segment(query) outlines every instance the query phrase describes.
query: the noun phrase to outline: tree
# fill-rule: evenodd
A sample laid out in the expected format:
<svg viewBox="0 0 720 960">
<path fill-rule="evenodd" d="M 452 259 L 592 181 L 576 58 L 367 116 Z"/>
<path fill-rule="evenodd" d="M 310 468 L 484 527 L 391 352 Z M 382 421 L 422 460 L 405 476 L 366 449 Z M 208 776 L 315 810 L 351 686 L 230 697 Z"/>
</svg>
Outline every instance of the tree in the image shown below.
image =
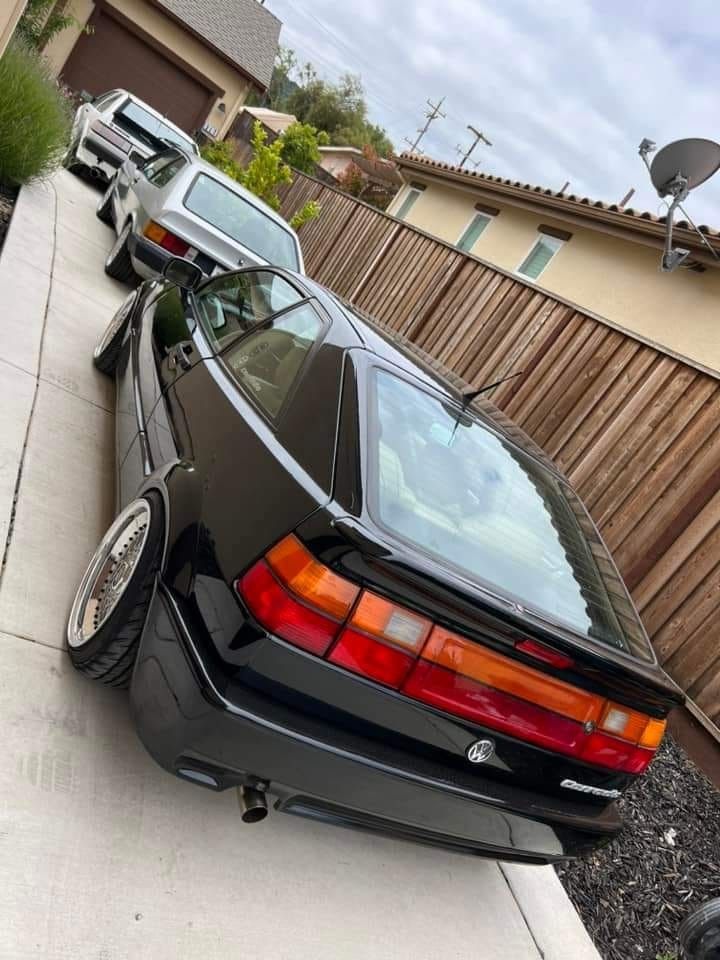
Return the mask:
<svg viewBox="0 0 720 960">
<path fill-rule="evenodd" d="M 28 0 L 26 7 L 16 27 L 16 35 L 30 47 L 39 51 L 45 48 L 54 37 L 68 27 L 74 25 L 81 26 L 76 18 L 67 12 L 69 5 L 69 0 Z"/>
<path fill-rule="evenodd" d="M 231 141 L 215 142 L 205 145 L 201 151 L 203 159 L 217 167 L 256 195 L 277 212 L 282 204 L 278 191 L 281 186 L 292 182 L 292 170 L 282 157 L 284 137 L 280 136 L 271 143 L 267 144 L 267 134 L 260 121 L 255 121 L 251 143 L 253 150 L 253 158 L 244 170 L 234 159 Z M 291 219 L 290 224 L 295 229 L 320 214 L 320 206 L 314 201 L 309 201 Z"/>
<path fill-rule="evenodd" d="M 301 123 L 310 125 L 328 134 L 332 144 L 355 146 L 361 149 L 367 144 L 371 144 L 380 156 L 387 156 L 394 151 L 393 145 L 383 128 L 370 122 L 363 86 L 360 77 L 347 74 L 334 84 L 319 77 L 314 67 L 309 63 L 298 69 L 294 51 L 282 48 L 277 61 L 268 93 L 268 102 L 273 109 L 294 114 Z M 295 74 L 297 79 L 291 79 L 291 74 Z"/>
<path fill-rule="evenodd" d="M 292 167 L 308 174 L 312 174 L 316 165 L 320 160 L 319 146 L 329 144 L 329 135 L 324 131 L 318 131 L 315 127 L 304 123 L 296 122 L 287 128 L 282 135 L 282 142 L 281 155 L 283 160 Z"/>
<path fill-rule="evenodd" d="M 267 134 L 261 123 L 255 120 L 251 144 L 253 148 L 253 158 L 239 177 L 240 183 L 259 197 L 273 209 L 279 210 L 281 203 L 278 191 L 279 187 L 292 181 L 292 171 L 282 158 L 283 141 L 281 136 L 268 145 Z"/>
<path fill-rule="evenodd" d="M 354 162 L 350 162 L 347 166 L 336 178 L 342 190 L 355 197 L 359 197 L 365 186 L 365 180 L 361 171 Z"/>
</svg>

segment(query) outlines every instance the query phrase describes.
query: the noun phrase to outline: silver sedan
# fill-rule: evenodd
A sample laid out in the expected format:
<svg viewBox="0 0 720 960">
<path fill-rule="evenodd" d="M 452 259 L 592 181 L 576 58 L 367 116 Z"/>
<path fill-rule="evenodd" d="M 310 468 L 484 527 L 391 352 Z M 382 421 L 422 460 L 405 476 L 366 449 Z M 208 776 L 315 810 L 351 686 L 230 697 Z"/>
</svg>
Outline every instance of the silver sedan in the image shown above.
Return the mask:
<svg viewBox="0 0 720 960">
<path fill-rule="evenodd" d="M 168 258 L 181 257 L 193 261 L 208 275 L 246 265 L 274 265 L 304 273 L 301 250 L 297 236 L 284 219 L 254 195 L 213 166 L 176 147 L 170 147 L 139 165 L 128 158 L 118 170 L 98 204 L 97 217 L 115 228 L 117 239 L 107 257 L 105 269 L 110 276 L 125 282 L 135 282 L 138 276 L 146 279 L 160 275 Z"/>
</svg>

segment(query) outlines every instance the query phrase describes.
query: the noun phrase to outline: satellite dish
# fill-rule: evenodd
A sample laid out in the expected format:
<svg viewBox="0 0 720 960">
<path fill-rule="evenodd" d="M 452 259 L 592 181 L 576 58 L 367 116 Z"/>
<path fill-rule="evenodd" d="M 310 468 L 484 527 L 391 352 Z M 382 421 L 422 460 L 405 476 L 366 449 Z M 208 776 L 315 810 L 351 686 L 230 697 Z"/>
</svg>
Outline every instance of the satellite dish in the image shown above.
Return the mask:
<svg viewBox="0 0 720 960">
<path fill-rule="evenodd" d="M 644 137 L 639 146 L 639 153 L 648 170 L 652 183 L 660 197 L 671 196 L 672 200 L 668 208 L 664 250 L 660 268 L 665 272 L 670 272 L 687 261 L 691 250 L 683 248 L 673 248 L 673 222 L 675 210 L 679 208 L 712 256 L 717 261 L 720 257 L 703 233 L 695 225 L 682 206 L 690 191 L 706 181 L 720 169 L 720 144 L 704 138 L 689 138 L 673 142 L 660 150 L 651 164 L 648 159 L 649 154 L 655 151 L 656 143 Z"/>
<path fill-rule="evenodd" d="M 679 176 L 686 182 L 685 186 L 688 191 L 695 188 L 710 178 L 720 167 L 720 144 L 710 140 L 701 138 L 689 138 L 670 143 L 659 151 L 650 165 L 650 174 L 653 185 L 661 197 L 673 193 L 669 186 Z"/>
</svg>

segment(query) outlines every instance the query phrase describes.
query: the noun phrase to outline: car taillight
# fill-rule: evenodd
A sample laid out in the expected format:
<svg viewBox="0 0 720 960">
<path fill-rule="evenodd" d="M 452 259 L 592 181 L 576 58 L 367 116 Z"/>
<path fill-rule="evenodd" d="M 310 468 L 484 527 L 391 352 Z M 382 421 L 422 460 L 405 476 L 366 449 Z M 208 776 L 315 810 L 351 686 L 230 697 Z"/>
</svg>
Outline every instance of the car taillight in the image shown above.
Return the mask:
<svg viewBox="0 0 720 960">
<path fill-rule="evenodd" d="M 647 716 L 499 653 L 435 624 L 428 618 L 346 580 L 315 559 L 294 534 L 283 539 L 234 584 L 255 619 L 271 633 L 356 674 L 400 691 L 405 696 L 554 752 L 572 756 L 596 766 L 637 774 L 645 771 L 664 735 L 665 721 Z M 527 655 L 561 670 L 573 665 L 572 659 L 533 640 L 520 640 L 515 646 Z"/>
<path fill-rule="evenodd" d="M 90 130 L 102 137 L 127 154 L 131 147 L 131 142 L 101 121 L 97 120 L 91 124 Z"/>
<path fill-rule="evenodd" d="M 274 576 L 267 564 L 262 561 L 252 568 L 239 582 L 239 590 L 253 615 L 271 632 L 306 650 L 319 655 L 324 654 L 340 629 L 340 624 L 321 615 L 293 598 Z"/>
<path fill-rule="evenodd" d="M 150 220 L 144 230 L 144 236 L 175 255 L 179 257 L 184 257 L 190 249 L 190 244 L 180 238 L 155 222 Z"/>
<path fill-rule="evenodd" d="M 352 629 L 345 629 L 328 656 L 328 660 L 345 668 L 391 687 L 399 688 L 416 661 L 414 657 L 400 650 L 382 643 Z"/>
</svg>

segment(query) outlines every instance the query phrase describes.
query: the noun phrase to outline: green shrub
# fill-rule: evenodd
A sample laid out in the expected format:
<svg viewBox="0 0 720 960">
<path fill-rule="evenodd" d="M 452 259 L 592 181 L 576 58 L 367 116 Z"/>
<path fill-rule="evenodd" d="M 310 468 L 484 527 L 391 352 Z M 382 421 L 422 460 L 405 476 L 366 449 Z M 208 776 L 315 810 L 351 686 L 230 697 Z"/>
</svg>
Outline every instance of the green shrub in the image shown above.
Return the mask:
<svg viewBox="0 0 720 960">
<path fill-rule="evenodd" d="M 34 51 L 15 39 L 0 59 L 0 183 L 15 186 L 36 178 L 49 175 L 58 165 L 67 148 L 72 120 L 72 104 L 59 88 L 47 64 Z"/>
<path fill-rule="evenodd" d="M 234 179 L 240 181 L 242 174 L 242 168 L 234 158 L 234 150 L 232 141 L 228 140 L 224 141 L 210 141 L 201 147 L 200 153 L 202 158 L 219 169 L 224 173 Z"/>
</svg>

